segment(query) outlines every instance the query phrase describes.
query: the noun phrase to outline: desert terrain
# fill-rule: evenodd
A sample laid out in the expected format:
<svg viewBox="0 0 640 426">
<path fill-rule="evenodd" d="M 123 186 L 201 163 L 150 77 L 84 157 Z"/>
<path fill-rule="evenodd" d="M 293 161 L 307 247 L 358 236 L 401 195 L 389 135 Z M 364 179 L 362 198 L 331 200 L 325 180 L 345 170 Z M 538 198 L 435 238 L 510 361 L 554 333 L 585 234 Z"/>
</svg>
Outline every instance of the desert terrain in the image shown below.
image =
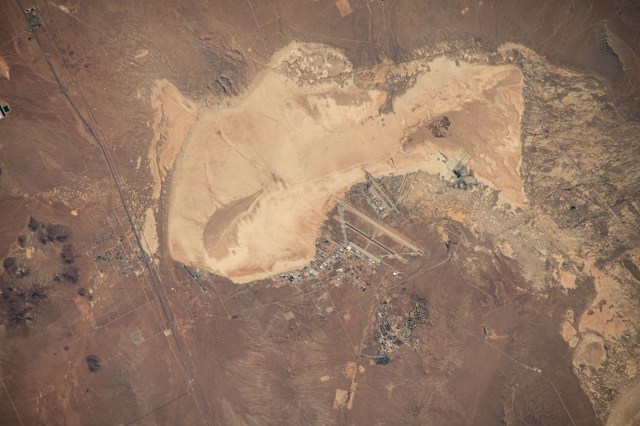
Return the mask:
<svg viewBox="0 0 640 426">
<path fill-rule="evenodd" d="M 236 282 L 248 282 L 301 268 L 315 257 L 315 244 L 320 225 L 325 221 L 331 195 L 340 193 L 364 178 L 364 168 L 375 174 L 407 174 L 421 169 L 445 175 L 449 172 L 437 155 L 453 155 L 465 148 L 474 159 L 470 166 L 493 187 L 499 187 L 504 201 L 520 207 L 524 202 L 523 186 L 518 172 L 520 163 L 519 121 L 522 110 L 522 75 L 516 67 L 495 67 L 461 64 L 442 58 L 423 64 L 424 70 L 413 64 L 420 75 L 413 86 L 394 101 L 394 114 L 386 116 L 378 113 L 388 94 L 384 91 L 359 89 L 349 77 L 340 83 L 312 84 L 307 80 L 290 81 L 305 73 L 348 76 L 353 73 L 351 64 L 337 52 L 317 46 L 300 46 L 293 44 L 276 53 L 276 59 L 233 108 L 199 115 L 187 138 L 174 174 L 168 221 L 168 236 L 172 257 L 185 263 L 207 268 Z M 460 130 L 441 144 L 426 141 L 419 143 L 413 133 L 443 115 L 453 113 L 473 117 L 473 123 L 461 123 Z"/>
<path fill-rule="evenodd" d="M 640 422 L 640 6 L 639 2 L 459 1 L 442 3 L 402 0 L 129 1 L 55 2 L 0 2 L 0 104 L 11 107 L 0 123 L 0 424 L 190 425 L 339 424 L 506 424 L 631 425 Z"/>
</svg>

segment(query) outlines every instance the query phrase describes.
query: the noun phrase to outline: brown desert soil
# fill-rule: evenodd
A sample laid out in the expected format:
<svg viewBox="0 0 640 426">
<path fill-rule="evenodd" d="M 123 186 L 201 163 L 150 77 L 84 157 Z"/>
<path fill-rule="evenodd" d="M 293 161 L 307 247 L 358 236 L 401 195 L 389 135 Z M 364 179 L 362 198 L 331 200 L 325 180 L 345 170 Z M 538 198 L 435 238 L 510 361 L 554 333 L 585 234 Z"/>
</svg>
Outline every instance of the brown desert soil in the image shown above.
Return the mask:
<svg viewBox="0 0 640 426">
<path fill-rule="evenodd" d="M 640 4 L 627 1 L 465 1 L 377 0 L 153 1 L 94 0 L 89 2 L 0 1 L 0 102 L 11 107 L 0 128 L 0 424 L 253 425 L 470 424 L 633 425 L 639 420 L 640 331 Z"/>
</svg>

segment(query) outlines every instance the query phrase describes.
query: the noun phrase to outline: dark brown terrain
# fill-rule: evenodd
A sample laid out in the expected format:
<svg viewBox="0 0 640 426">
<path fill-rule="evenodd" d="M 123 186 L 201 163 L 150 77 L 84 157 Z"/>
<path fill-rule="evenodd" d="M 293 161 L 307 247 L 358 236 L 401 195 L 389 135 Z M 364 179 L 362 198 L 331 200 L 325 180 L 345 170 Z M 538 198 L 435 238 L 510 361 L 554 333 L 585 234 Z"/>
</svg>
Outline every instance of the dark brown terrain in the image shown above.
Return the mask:
<svg viewBox="0 0 640 426">
<path fill-rule="evenodd" d="M 0 97 L 12 110 L 0 123 L 0 354 L 0 424 L 168 424 L 510 424 L 639 424 L 640 404 L 640 3 L 636 1 L 569 2 L 543 1 L 299 0 L 50 2 L 0 1 Z M 305 269 L 244 285 L 172 259 L 166 234 L 173 165 L 150 164 L 149 152 L 155 129 L 171 128 L 170 114 L 161 115 L 151 101 L 157 80 L 166 80 L 197 106 L 225 105 L 244 93 L 275 52 L 295 40 L 341 49 L 353 65 L 355 84 L 389 94 L 379 113 L 393 114 L 393 100 L 415 84 L 415 74 L 393 73 L 407 62 L 445 57 L 459 62 L 517 66 L 524 77 L 520 173 L 527 201 L 521 208 L 501 202 L 499 191 L 473 179 L 474 170 L 462 170 L 465 182 L 425 171 L 375 177 L 398 209 L 381 208 L 365 180 L 338 197 L 421 248 L 419 254 L 355 213 L 332 205 L 317 238 L 318 257 Z M 408 136 L 445 143 L 465 119 L 454 110 Z M 155 213 L 156 251 L 144 226 L 147 209 Z M 154 169 L 163 175 L 160 196 L 154 196 Z M 176 136 L 160 131 L 160 145 Z"/>
</svg>

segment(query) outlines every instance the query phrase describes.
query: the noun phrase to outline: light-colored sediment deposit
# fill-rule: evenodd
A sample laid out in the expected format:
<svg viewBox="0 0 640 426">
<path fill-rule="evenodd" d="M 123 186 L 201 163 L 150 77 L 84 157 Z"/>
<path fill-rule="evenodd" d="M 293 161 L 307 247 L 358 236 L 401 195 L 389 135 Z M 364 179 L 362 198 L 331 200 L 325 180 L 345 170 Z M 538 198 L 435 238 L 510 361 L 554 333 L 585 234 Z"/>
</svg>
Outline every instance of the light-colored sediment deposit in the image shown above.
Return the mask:
<svg viewBox="0 0 640 426">
<path fill-rule="evenodd" d="M 152 92 L 151 103 L 155 111 L 154 124 L 154 136 L 149 151 L 149 160 L 150 168 L 153 179 L 153 199 L 159 199 L 161 191 L 161 186 L 174 163 L 184 140 L 198 113 L 198 109 L 196 105 L 180 93 L 177 88 L 166 80 L 158 80 Z"/>
<path fill-rule="evenodd" d="M 3 56 L 0 56 L 0 76 L 4 77 L 6 80 L 10 80 L 10 70 L 8 65 L 6 61 Z"/>
<path fill-rule="evenodd" d="M 315 256 L 315 241 L 319 228 L 332 204 L 329 196 L 340 193 L 364 177 L 363 168 L 374 174 L 401 173 L 422 169 L 448 176 L 449 172 L 440 152 L 451 158 L 463 150 L 471 156 L 470 166 L 481 181 L 499 190 L 502 201 L 521 206 L 525 201 L 520 174 L 520 119 L 523 108 L 523 77 L 518 68 L 511 66 L 492 66 L 458 63 L 441 57 L 428 64 L 429 71 L 417 77 L 416 84 L 394 100 L 392 113 L 382 115 L 377 111 L 387 98 L 387 92 L 358 88 L 351 79 L 339 83 L 325 81 L 305 84 L 280 71 L 283 60 L 293 64 L 302 47 L 294 42 L 275 55 L 269 67 L 259 75 L 246 93 L 229 107 L 201 108 L 184 144 L 174 170 L 168 222 L 169 249 L 176 260 L 209 269 L 240 284 L 302 267 Z M 436 138 L 423 129 L 444 114 L 452 124 L 445 138 Z M 315 66 L 319 76 L 330 74 L 331 64 Z M 336 54 L 325 48 L 327 55 Z"/>
<path fill-rule="evenodd" d="M 142 234 L 143 244 L 142 243 L 143 248 L 148 255 L 152 255 L 155 254 L 159 247 L 159 243 L 158 238 L 156 227 L 157 227 L 154 210 L 152 208 L 148 208 L 145 213 L 145 217 Z"/>
</svg>

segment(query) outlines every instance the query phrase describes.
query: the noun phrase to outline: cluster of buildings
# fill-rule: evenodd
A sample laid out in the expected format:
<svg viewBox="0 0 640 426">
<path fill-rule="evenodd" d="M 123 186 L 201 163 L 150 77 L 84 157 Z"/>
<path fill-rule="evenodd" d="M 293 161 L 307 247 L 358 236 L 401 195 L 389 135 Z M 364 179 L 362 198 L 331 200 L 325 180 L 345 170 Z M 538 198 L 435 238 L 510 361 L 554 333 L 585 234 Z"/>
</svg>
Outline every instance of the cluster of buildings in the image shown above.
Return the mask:
<svg viewBox="0 0 640 426">
<path fill-rule="evenodd" d="M 7 116 L 7 115 L 10 111 L 10 109 L 8 105 L 4 103 L 0 103 L 0 119 L 1 119 Z"/>
</svg>

